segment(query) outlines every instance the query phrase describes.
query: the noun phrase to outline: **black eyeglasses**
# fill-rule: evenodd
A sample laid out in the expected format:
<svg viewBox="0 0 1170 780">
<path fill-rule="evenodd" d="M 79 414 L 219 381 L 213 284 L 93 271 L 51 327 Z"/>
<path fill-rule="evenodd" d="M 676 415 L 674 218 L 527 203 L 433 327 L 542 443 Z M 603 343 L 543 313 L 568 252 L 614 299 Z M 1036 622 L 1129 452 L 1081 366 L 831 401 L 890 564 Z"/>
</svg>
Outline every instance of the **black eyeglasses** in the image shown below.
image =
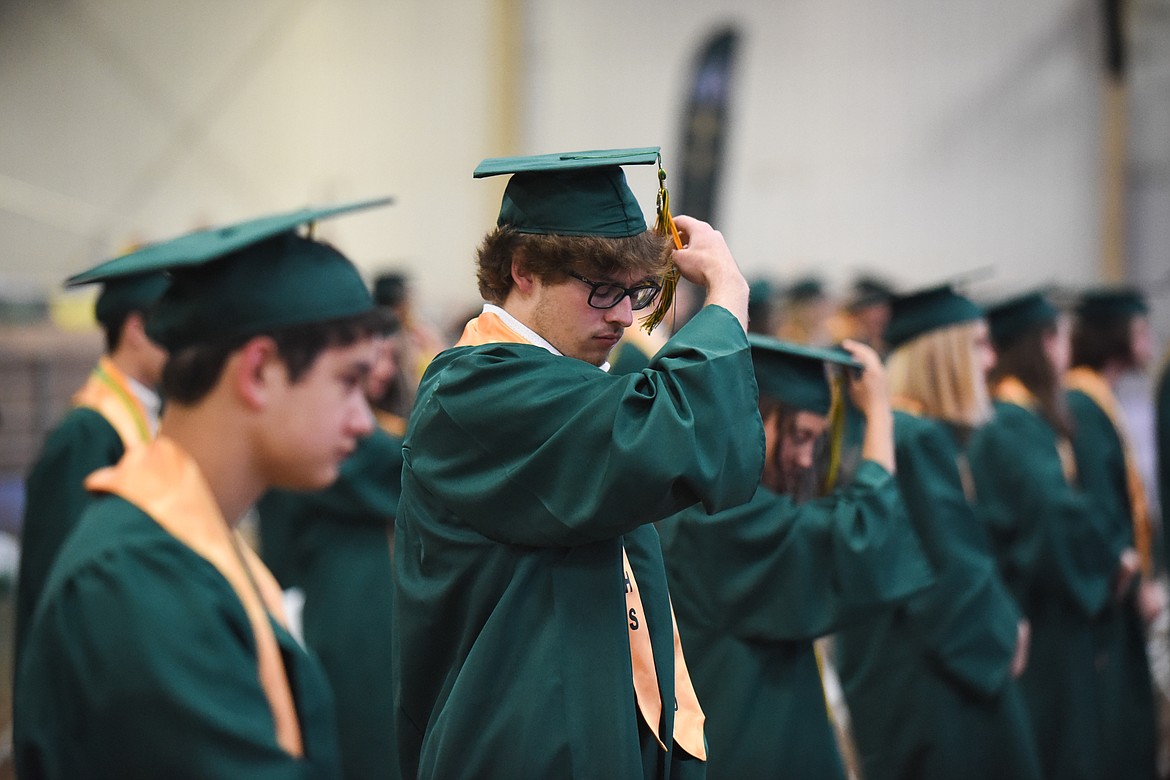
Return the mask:
<svg viewBox="0 0 1170 780">
<path fill-rule="evenodd" d="M 660 285 L 656 283 L 648 283 L 628 288 L 608 282 L 598 282 L 589 279 L 572 271 L 565 271 L 568 275 L 590 286 L 591 290 L 588 300 L 590 306 L 597 309 L 609 309 L 617 305 L 624 297 L 630 296 L 632 310 L 641 310 L 652 304 L 657 297 L 661 289 Z"/>
</svg>

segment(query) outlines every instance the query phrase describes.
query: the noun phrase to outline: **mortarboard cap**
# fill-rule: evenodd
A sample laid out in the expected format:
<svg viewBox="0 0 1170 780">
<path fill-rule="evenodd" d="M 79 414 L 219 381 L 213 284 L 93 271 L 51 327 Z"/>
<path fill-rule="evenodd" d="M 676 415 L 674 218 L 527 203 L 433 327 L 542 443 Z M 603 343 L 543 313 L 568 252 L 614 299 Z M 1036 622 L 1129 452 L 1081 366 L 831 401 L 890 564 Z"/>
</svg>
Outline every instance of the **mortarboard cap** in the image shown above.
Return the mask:
<svg viewBox="0 0 1170 780">
<path fill-rule="evenodd" d="M 825 349 L 789 343 L 756 334 L 748 334 L 752 360 L 760 395 L 782 401 L 794 407 L 821 415 L 828 415 L 831 406 L 832 393 L 825 365 L 837 365 L 861 370 L 863 366 L 842 349 Z"/>
<path fill-rule="evenodd" d="M 957 324 L 983 319 L 983 312 L 974 302 L 956 292 L 949 283 L 894 296 L 891 300 L 891 316 L 885 332 L 885 341 L 892 350 L 930 331 Z"/>
<path fill-rule="evenodd" d="M 872 276 L 861 276 L 854 279 L 848 300 L 847 307 L 850 311 L 855 312 L 870 306 L 889 303 L 894 296 L 894 289 L 885 281 Z"/>
<path fill-rule="evenodd" d="M 1082 321 L 1097 322 L 1125 319 L 1148 314 L 1148 307 L 1142 294 L 1135 289 L 1121 287 L 1119 288 L 1101 288 L 1084 291 L 1080 296 L 1075 307 L 1076 314 Z"/>
<path fill-rule="evenodd" d="M 993 342 L 997 348 L 1002 348 L 1020 335 L 1032 329 L 1054 323 L 1060 315 L 1060 311 L 1041 291 L 1032 291 L 986 306 L 985 313 Z"/>
<path fill-rule="evenodd" d="M 375 279 L 373 289 L 373 297 L 376 305 L 386 307 L 395 307 L 402 303 L 407 297 L 407 288 L 406 279 L 403 274 L 395 272 L 388 272 L 380 275 Z"/>
<path fill-rule="evenodd" d="M 378 199 L 322 208 L 301 210 L 198 231 L 146 247 L 101 264 L 67 280 L 70 285 L 117 280 L 148 272 L 168 272 L 172 280 L 147 326 L 152 338 L 173 352 L 196 343 L 217 342 L 296 325 L 350 317 L 369 311 L 373 306 L 369 291 L 354 265 L 332 246 L 298 235 L 297 228 L 321 219 L 388 204 L 390 199 Z"/>
<path fill-rule="evenodd" d="M 135 275 L 109 279 L 104 284 L 95 304 L 94 314 L 97 321 L 108 328 L 116 324 L 132 312 L 140 312 L 144 314 L 150 311 L 162 296 L 170 282 L 166 274 L 160 271 L 154 271 Z"/>
<path fill-rule="evenodd" d="M 627 183 L 621 166 L 651 164 L 659 162 L 659 147 L 585 151 L 530 156 L 484 159 L 475 170 L 472 176 L 479 178 L 501 175 L 511 175 L 503 196 L 497 226 L 508 226 L 521 233 L 618 238 L 639 235 L 648 229 L 642 211 Z"/>
<path fill-rule="evenodd" d="M 824 297 L 825 293 L 824 284 L 820 278 L 810 276 L 802 278 L 793 283 L 786 291 L 785 295 L 790 301 L 797 302 L 804 302 Z"/>
</svg>

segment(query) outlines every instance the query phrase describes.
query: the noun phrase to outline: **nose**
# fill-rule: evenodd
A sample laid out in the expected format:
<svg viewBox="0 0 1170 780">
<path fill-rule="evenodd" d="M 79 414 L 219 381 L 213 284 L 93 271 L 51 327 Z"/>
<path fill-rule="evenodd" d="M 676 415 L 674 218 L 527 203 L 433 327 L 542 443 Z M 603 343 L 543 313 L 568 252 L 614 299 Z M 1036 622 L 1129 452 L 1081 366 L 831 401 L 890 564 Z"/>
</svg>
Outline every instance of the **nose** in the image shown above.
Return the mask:
<svg viewBox="0 0 1170 780">
<path fill-rule="evenodd" d="M 616 304 L 612 307 L 605 310 L 605 318 L 607 322 L 614 322 L 620 324 L 623 328 L 628 327 L 633 323 L 633 314 L 632 301 L 627 294 Z"/>
<path fill-rule="evenodd" d="M 355 436 L 360 438 L 368 435 L 372 432 L 375 422 L 374 416 L 371 408 L 367 400 L 364 396 L 359 396 L 356 407 L 351 417 L 351 430 Z"/>
<path fill-rule="evenodd" d="M 812 443 L 807 445 L 803 445 L 798 449 L 796 458 L 799 469 L 810 469 L 813 465 L 813 452 L 814 448 Z"/>
</svg>

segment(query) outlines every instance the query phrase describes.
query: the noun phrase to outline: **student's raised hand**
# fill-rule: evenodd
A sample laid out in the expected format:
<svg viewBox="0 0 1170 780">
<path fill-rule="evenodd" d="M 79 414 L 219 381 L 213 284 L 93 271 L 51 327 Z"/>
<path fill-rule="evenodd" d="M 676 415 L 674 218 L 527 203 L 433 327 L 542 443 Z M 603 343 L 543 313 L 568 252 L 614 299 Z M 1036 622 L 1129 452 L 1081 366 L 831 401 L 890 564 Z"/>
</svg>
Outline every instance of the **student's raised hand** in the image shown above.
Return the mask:
<svg viewBox="0 0 1170 780">
<path fill-rule="evenodd" d="M 723 306 L 736 316 L 746 331 L 747 321 L 748 285 L 721 233 L 705 222 L 686 216 L 678 216 L 673 219 L 683 241 L 683 248 L 674 250 L 673 259 L 683 277 L 689 281 L 704 288 L 707 292 L 705 303 Z"/>
<path fill-rule="evenodd" d="M 847 339 L 842 342 L 842 347 L 856 360 L 864 366 L 860 374 L 851 374 L 849 378 L 849 392 L 851 401 L 868 418 L 874 412 L 888 412 L 890 405 L 888 386 L 884 367 L 878 354 L 870 347 L 858 341 Z"/>
</svg>

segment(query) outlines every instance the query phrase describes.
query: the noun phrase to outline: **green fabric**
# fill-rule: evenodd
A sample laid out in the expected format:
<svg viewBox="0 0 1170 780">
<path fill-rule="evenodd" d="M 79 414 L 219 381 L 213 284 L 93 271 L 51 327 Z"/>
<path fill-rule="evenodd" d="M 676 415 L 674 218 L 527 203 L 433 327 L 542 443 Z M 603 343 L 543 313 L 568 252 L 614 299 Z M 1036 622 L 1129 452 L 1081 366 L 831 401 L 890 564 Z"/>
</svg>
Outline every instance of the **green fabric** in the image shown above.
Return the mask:
<svg viewBox="0 0 1170 780">
<path fill-rule="evenodd" d="M 1162 530 L 1162 540 L 1165 547 L 1163 551 L 1163 558 L 1170 566 L 1170 360 L 1166 361 L 1156 386 L 1155 403 L 1158 493 L 1161 502 Z"/>
<path fill-rule="evenodd" d="M 122 440 L 111 424 L 98 412 L 89 408 L 79 407 L 70 410 L 48 437 L 26 480 L 26 495 L 21 534 L 21 557 L 17 584 L 15 618 L 15 658 L 19 659 L 33 614 L 60 548 L 76 525 L 93 496 L 84 489 L 84 479 L 94 471 L 117 463 L 125 452 Z"/>
<path fill-rule="evenodd" d="M 928 332 L 953 325 L 983 319 L 982 310 L 967 298 L 959 294 L 948 284 L 894 296 L 891 302 L 891 316 L 885 332 L 885 340 L 890 351 Z"/>
<path fill-rule="evenodd" d="M 663 753 L 635 710 L 621 553 L 625 546 L 646 613 L 663 700 L 673 702 L 674 668 L 666 578 L 654 522 L 697 502 L 714 512 L 748 501 L 760 477 L 764 447 L 747 339 L 728 311 L 709 305 L 691 319 L 642 373 L 615 377 L 585 363 L 521 343 L 449 349 L 434 360 L 423 378 L 404 449 L 403 492 L 395 530 L 395 660 L 400 760 L 405 777 L 683 777 L 702 773 L 704 766 L 675 750 Z M 662 734 L 672 734 L 674 707 L 663 708 Z"/>
<path fill-rule="evenodd" d="M 986 314 L 992 339 L 998 348 L 1003 346 L 1029 330 L 1054 323 L 1060 315 L 1060 311 L 1041 292 L 1031 292 L 987 306 Z"/>
<path fill-rule="evenodd" d="M 831 407 L 832 395 L 827 373 L 828 366 L 847 366 L 858 370 L 862 366 L 842 349 L 827 349 L 785 342 L 756 334 L 749 334 L 753 364 L 760 395 L 782 401 L 794 407 L 825 416 Z"/>
<path fill-rule="evenodd" d="M 1135 289 L 1123 288 L 1103 288 L 1087 290 L 1082 293 L 1076 305 L 1076 312 L 1079 318 L 1089 322 L 1097 322 L 1124 319 L 1148 314 L 1148 306 L 1141 292 Z"/>
<path fill-rule="evenodd" d="M 151 244 L 107 261 L 69 278 L 65 283 L 70 286 L 102 281 L 149 272 L 168 271 L 199 266 L 236 253 L 281 235 L 291 233 L 301 226 L 348 213 L 389 205 L 393 199 L 381 198 L 326 207 L 308 208 L 253 219 L 224 226 L 196 230 L 172 239 Z"/>
<path fill-rule="evenodd" d="M 332 247 L 287 232 L 201 267 L 174 270 L 172 283 L 147 324 L 151 338 L 173 352 L 196 343 L 218 342 L 301 324 L 346 318 L 373 310 L 373 301 L 363 279 L 350 261 Z"/>
<path fill-rule="evenodd" d="M 957 461 L 958 450 L 951 432 L 940 422 L 895 412 L 896 479 L 912 523 L 937 579 L 934 586 L 910 598 L 903 606 L 842 629 L 838 634 L 838 667 L 854 725 L 854 734 L 867 780 L 890 778 L 1039 778 L 1039 766 L 1022 697 L 1009 672 L 1017 638 L 1018 610 L 997 573 L 988 535 L 964 497 Z"/>
<path fill-rule="evenodd" d="M 94 501 L 62 550 L 29 633 L 15 688 L 14 750 L 18 775 L 25 780 L 101 778 L 338 778 L 339 772 L 332 698 L 320 666 L 274 622 L 302 729 L 305 758 L 297 761 L 276 744 L 271 711 L 258 679 L 251 625 L 232 587 L 211 564 L 167 533 L 148 516 L 121 498 L 108 496 Z"/>
<path fill-rule="evenodd" d="M 1112 601 L 1095 626 L 1100 688 L 1098 694 L 1103 763 L 1115 778 L 1146 778 L 1153 776 L 1156 764 L 1157 720 L 1144 629 L 1137 607 L 1135 589 L 1131 589 L 1120 602 Z M 1106 521 L 1113 555 L 1135 544 L 1121 439 L 1107 415 L 1090 397 L 1080 391 L 1070 391 L 1067 396 L 1075 431 L 1073 443 L 1082 489 L 1090 495 Z"/>
<path fill-rule="evenodd" d="M 865 460 L 852 483 L 828 497 L 797 505 L 788 497 L 760 488 L 749 503 L 710 516 L 694 507 L 659 523 L 673 602 L 692 679 L 707 718 L 708 779 L 768 777 L 844 778 L 844 772 L 827 712 L 812 640 L 930 585 L 933 577 L 914 535 L 893 478 L 878 464 Z"/>
<path fill-rule="evenodd" d="M 609 358 L 610 366 L 609 373 L 616 375 L 624 375 L 637 373 L 648 367 L 652 356 L 648 355 L 637 346 L 628 340 L 623 339 L 619 342 L 611 353 Z"/>
<path fill-rule="evenodd" d="M 995 418 L 974 434 L 967 451 L 978 498 L 977 508 L 992 534 L 1001 573 L 1032 627 L 1029 663 L 1019 682 L 1028 706 L 1045 778 L 1095 778 L 1110 775 L 1100 763 L 1098 732 L 1099 709 L 1094 691 L 1097 677 L 1094 624 L 1108 605 L 1117 562 L 1101 514 L 1089 496 L 1066 482 L 1057 448 L 1057 434 L 1037 413 L 1015 404 L 997 403 Z"/>
<path fill-rule="evenodd" d="M 317 655 L 334 692 L 343 775 L 348 780 L 398 777 L 394 737 L 394 699 L 390 675 L 393 628 L 392 584 L 389 534 L 399 499 L 403 441 L 376 428 L 344 463 L 338 478 L 330 488 L 313 493 L 272 490 L 258 503 L 262 555 L 267 565 L 273 538 L 286 542 L 278 548 L 286 553 L 276 562 L 291 579 L 280 583 L 300 587 L 304 592 L 303 627 L 305 644 Z"/>
<path fill-rule="evenodd" d="M 100 322 L 107 325 L 113 324 L 131 312 L 148 312 L 163 294 L 169 282 L 167 276 L 161 272 L 152 272 L 143 274 L 107 280 L 95 303 L 95 318 Z"/>
<path fill-rule="evenodd" d="M 172 280 L 147 325 L 151 339 L 173 352 L 196 343 L 224 341 L 297 325 L 351 317 L 373 310 L 373 301 L 359 272 L 342 254 L 328 245 L 296 235 L 297 227 L 317 220 L 387 204 L 388 198 L 317 209 L 305 209 L 212 229 L 199 230 L 110 260 L 71 278 L 67 283 L 73 285 L 99 281 L 108 282 L 149 272 L 169 271 Z"/>
<path fill-rule="evenodd" d="M 659 158 L 659 147 L 602 150 L 503 158 L 492 158 L 482 161 L 473 174 L 477 178 L 506 174 L 512 174 L 504 193 L 497 223 L 523 233 L 576 236 L 627 237 L 639 235 L 647 230 L 640 205 L 629 188 L 621 165 L 655 164 Z"/>
</svg>

